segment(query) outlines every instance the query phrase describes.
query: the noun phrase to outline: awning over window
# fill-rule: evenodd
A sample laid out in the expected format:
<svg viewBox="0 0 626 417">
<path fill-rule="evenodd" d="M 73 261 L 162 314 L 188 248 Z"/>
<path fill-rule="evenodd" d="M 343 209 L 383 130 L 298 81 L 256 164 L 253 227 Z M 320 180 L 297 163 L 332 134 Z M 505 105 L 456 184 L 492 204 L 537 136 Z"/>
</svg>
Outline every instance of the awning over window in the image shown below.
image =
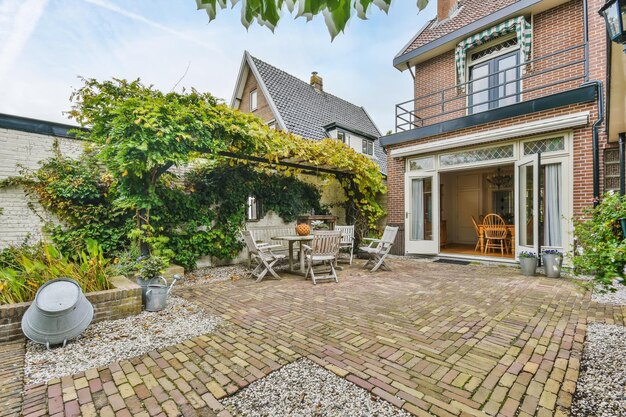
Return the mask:
<svg viewBox="0 0 626 417">
<path fill-rule="evenodd" d="M 522 53 L 520 58 L 522 62 L 530 60 L 532 33 L 531 25 L 522 15 L 508 20 L 465 39 L 458 44 L 455 51 L 455 58 L 458 80 L 461 88 L 464 89 L 464 84 L 466 81 L 466 71 L 467 51 L 472 48 L 481 45 L 490 40 L 508 33 L 516 32 L 518 44 L 521 48 Z"/>
</svg>

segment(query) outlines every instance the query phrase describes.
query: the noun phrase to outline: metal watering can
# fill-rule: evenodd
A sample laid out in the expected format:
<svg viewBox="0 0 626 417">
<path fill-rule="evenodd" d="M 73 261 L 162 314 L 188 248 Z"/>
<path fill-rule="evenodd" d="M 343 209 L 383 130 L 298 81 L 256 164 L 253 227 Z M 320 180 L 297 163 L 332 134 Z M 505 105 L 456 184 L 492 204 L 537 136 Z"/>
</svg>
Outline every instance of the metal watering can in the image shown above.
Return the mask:
<svg viewBox="0 0 626 417">
<path fill-rule="evenodd" d="M 175 283 L 180 279 L 180 276 L 174 274 L 173 280 L 170 286 L 168 288 L 166 279 L 163 277 L 159 277 L 163 280 L 164 284 L 154 284 L 148 285 L 146 293 L 146 300 L 145 309 L 148 311 L 154 312 L 163 310 L 166 306 L 167 302 L 167 297 Z"/>
</svg>

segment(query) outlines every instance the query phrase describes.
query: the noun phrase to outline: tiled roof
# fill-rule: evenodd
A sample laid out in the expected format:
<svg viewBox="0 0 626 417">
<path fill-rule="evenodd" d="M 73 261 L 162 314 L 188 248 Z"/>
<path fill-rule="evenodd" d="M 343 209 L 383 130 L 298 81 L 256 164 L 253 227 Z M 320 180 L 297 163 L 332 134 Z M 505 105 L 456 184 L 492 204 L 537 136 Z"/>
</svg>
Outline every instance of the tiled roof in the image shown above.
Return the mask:
<svg viewBox="0 0 626 417">
<path fill-rule="evenodd" d="M 362 106 L 358 106 L 324 91 L 318 91 L 308 83 L 277 68 L 255 57 L 251 57 L 261 79 L 273 101 L 284 123 L 287 130 L 308 139 L 320 140 L 329 137 L 324 126 L 335 123 L 355 132 L 362 132 L 374 137 L 378 138 L 382 135 Z M 386 155 L 377 138 L 374 144 L 374 157 L 381 168 L 381 172 L 386 173 Z"/>
<path fill-rule="evenodd" d="M 449 19 L 439 22 L 435 18 L 428 22 L 426 25 L 410 43 L 399 55 L 402 55 L 427 44 L 439 38 L 455 31 L 477 20 L 495 12 L 518 1 L 519 0 L 461 0 L 458 5 L 458 9 Z"/>
</svg>

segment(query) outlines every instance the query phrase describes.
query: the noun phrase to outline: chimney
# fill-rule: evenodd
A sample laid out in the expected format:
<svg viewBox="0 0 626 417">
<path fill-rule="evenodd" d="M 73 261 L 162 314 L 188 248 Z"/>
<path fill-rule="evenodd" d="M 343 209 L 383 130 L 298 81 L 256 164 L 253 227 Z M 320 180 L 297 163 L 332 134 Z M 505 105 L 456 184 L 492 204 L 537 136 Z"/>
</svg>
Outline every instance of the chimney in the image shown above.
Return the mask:
<svg viewBox="0 0 626 417">
<path fill-rule="evenodd" d="M 446 19 L 456 10 L 458 1 L 456 0 L 437 0 L 437 21 L 441 21 Z"/>
<path fill-rule="evenodd" d="M 312 86 L 318 91 L 322 92 L 323 90 L 323 79 L 318 74 L 318 72 L 314 71 L 311 73 L 310 84 Z"/>
</svg>

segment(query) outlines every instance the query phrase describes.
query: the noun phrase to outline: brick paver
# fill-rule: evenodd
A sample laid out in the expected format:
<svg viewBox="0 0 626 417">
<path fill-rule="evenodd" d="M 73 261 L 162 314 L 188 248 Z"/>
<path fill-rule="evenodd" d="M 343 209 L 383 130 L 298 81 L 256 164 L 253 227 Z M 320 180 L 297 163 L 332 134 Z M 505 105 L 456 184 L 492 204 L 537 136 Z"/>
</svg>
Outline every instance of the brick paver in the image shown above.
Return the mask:
<svg viewBox="0 0 626 417">
<path fill-rule="evenodd" d="M 177 294 L 224 318 L 226 323 L 215 332 L 142 356 L 25 389 L 23 415 L 54 414 L 176 416 L 228 416 L 219 400 L 284 365 L 304 356 L 371 392 L 416 415 L 463 416 L 567 415 L 577 378 L 587 321 L 625 324 L 626 307 L 597 306 L 575 282 L 565 279 L 529 278 L 520 276 L 516 269 L 476 265 L 465 266 L 393 260 L 394 271 L 371 274 L 355 265 L 340 274 L 340 283 L 313 285 L 298 278 L 257 282 L 246 280 L 183 288 Z M 14 393 L 1 398 L 2 403 L 21 398 Z M 14 362 L 20 362 L 23 352 L 16 349 Z"/>
</svg>

